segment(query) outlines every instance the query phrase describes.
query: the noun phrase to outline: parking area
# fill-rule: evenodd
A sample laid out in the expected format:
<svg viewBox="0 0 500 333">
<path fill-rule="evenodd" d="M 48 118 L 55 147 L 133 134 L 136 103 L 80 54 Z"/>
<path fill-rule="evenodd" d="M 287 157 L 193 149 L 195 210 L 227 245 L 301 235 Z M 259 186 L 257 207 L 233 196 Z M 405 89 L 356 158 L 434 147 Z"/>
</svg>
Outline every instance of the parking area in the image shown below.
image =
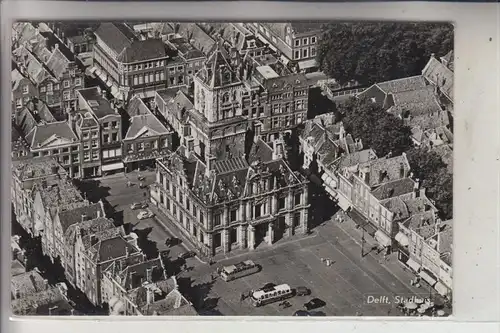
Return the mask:
<svg viewBox="0 0 500 333">
<path fill-rule="evenodd" d="M 388 265 L 381 264 L 382 259 L 374 255 L 361 256 L 360 247 L 354 238 L 332 222 L 328 222 L 310 237 L 283 244 L 275 248 L 263 251 L 256 251 L 217 263 L 216 267 L 232 264 L 247 259 L 252 259 L 263 267 L 261 272 L 228 282 L 218 279 L 211 283 L 210 276 L 215 267 L 201 266 L 189 273 L 198 283 L 210 285 L 209 291 L 204 295 L 198 295 L 216 305 L 217 311 L 224 315 L 268 315 L 291 316 L 295 311 L 304 309 L 304 303 L 316 297 L 324 301 L 326 306 L 313 310 L 319 315 L 331 316 L 336 315 L 352 316 L 357 315 L 388 316 L 402 315 L 393 302 L 395 296 L 408 297 L 415 295 L 426 296 L 427 291 L 416 288 L 408 284 L 412 274 L 403 270 L 393 272 Z M 241 301 L 241 294 L 260 288 L 268 283 L 280 284 L 287 283 L 292 287 L 305 286 L 313 292 L 308 296 L 296 296 L 288 300 L 293 306 L 286 308 L 279 306 L 278 302 L 259 307 L 253 307 L 248 299 Z M 328 267 L 321 258 L 332 260 L 333 264 Z M 384 301 L 378 303 L 368 303 L 370 298 Z M 390 256 L 387 260 L 396 260 Z M 384 300 L 385 295 L 390 302 Z"/>
</svg>

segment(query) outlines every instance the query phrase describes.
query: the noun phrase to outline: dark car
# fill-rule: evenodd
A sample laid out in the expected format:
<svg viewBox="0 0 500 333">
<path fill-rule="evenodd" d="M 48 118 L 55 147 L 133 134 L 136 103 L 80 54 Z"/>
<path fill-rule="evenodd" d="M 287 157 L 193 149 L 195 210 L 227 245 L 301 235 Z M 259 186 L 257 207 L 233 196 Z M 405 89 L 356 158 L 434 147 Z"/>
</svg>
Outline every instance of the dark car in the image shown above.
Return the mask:
<svg viewBox="0 0 500 333">
<path fill-rule="evenodd" d="M 295 289 L 295 291 L 297 296 L 306 296 L 310 295 L 311 291 L 311 290 L 305 287 L 301 286 L 300 286 Z"/>
<path fill-rule="evenodd" d="M 326 303 L 322 300 L 318 298 L 314 298 L 308 302 L 304 304 L 304 307 L 308 310 L 316 309 L 322 307 L 326 305 Z"/>
<path fill-rule="evenodd" d="M 307 311 L 303 310 L 299 310 L 297 311 L 292 315 L 295 316 L 310 316 L 310 313 Z"/>
<path fill-rule="evenodd" d="M 185 259 L 183 260 L 190 258 L 197 256 L 195 255 L 197 254 L 193 251 L 189 251 L 185 252 L 179 255 L 180 260 L 181 259 Z"/>
<path fill-rule="evenodd" d="M 259 289 L 260 290 L 270 290 L 276 286 L 276 284 L 272 283 L 266 283 L 264 286 Z"/>
</svg>

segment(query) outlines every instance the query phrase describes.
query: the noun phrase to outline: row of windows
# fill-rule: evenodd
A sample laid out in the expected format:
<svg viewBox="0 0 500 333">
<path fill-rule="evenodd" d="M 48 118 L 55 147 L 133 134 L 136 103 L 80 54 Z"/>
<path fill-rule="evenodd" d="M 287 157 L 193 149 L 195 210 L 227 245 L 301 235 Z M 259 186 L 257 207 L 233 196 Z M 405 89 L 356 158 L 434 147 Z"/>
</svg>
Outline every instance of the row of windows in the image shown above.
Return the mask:
<svg viewBox="0 0 500 333">
<path fill-rule="evenodd" d="M 294 59 L 303 59 L 313 57 L 317 56 L 316 55 L 316 48 L 314 47 L 309 48 L 304 48 L 300 50 L 295 50 L 294 53 Z"/>
<path fill-rule="evenodd" d="M 144 151 L 145 149 L 149 149 L 154 148 L 152 149 L 157 149 L 161 146 L 163 148 L 168 146 L 168 142 L 167 139 L 161 139 L 159 140 L 155 140 L 151 142 L 144 142 L 132 143 L 127 145 L 127 151 L 131 153 L 131 152 L 138 151 Z"/>
<path fill-rule="evenodd" d="M 141 64 L 131 65 L 126 65 L 123 67 L 123 71 L 125 72 L 129 72 L 146 69 L 153 68 L 157 68 L 165 66 L 165 60 L 160 60 L 162 61 L 149 62 Z"/>
<path fill-rule="evenodd" d="M 309 45 L 316 44 L 317 42 L 317 37 L 315 36 L 311 36 L 313 37 L 305 37 L 300 39 L 300 38 L 294 40 L 294 46 L 296 47 Z"/>
<path fill-rule="evenodd" d="M 113 121 L 111 122 L 106 122 L 102 124 L 103 128 L 106 129 L 114 128 L 118 128 L 118 123 L 117 121 Z"/>
</svg>

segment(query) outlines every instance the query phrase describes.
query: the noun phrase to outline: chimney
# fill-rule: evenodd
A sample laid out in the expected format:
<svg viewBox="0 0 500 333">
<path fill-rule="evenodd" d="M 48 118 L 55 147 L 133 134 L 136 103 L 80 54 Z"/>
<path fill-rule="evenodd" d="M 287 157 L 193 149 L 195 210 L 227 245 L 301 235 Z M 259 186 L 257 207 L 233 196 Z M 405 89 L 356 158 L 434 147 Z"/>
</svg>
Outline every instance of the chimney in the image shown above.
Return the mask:
<svg viewBox="0 0 500 333">
<path fill-rule="evenodd" d="M 147 304 L 150 304 L 154 303 L 155 299 L 154 299 L 155 297 L 154 292 L 151 288 L 147 287 L 149 288 L 146 288 L 147 296 Z"/>
<path fill-rule="evenodd" d="M 44 278 L 43 283 L 44 290 L 48 290 L 49 286 L 48 280 L 46 278 L 45 280 Z"/>
<path fill-rule="evenodd" d="M 101 90 L 100 86 L 95 87 L 97 88 L 97 91 L 99 95 L 102 95 L 102 88 Z"/>
<path fill-rule="evenodd" d="M 420 185 L 418 179 L 416 182 L 415 180 L 414 187 L 414 191 L 415 197 L 419 197 L 420 192 L 419 191 L 419 187 Z"/>
<path fill-rule="evenodd" d="M 431 58 L 435 58 L 435 53 L 431 53 Z"/>
<path fill-rule="evenodd" d="M 381 170 L 379 170 L 379 183 L 383 182 L 384 178 L 384 172 Z"/>
<path fill-rule="evenodd" d="M 426 196 L 426 192 L 425 188 L 420 188 L 419 191 L 419 197 L 424 197 Z"/>
<path fill-rule="evenodd" d="M 435 234 L 439 234 L 441 230 L 441 221 L 438 217 L 438 219 L 436 219 L 435 226 Z"/>
<path fill-rule="evenodd" d="M 125 251 L 125 256 L 128 258 L 130 254 L 129 252 L 129 248 L 126 244 Z"/>
<path fill-rule="evenodd" d="M 400 179 L 405 178 L 406 176 L 406 170 L 405 172 L 404 164 L 402 163 L 400 163 L 400 173 L 399 175 Z"/>
<path fill-rule="evenodd" d="M 81 217 L 81 222 L 83 222 L 87 220 L 87 218 L 86 214 L 82 214 Z"/>
<path fill-rule="evenodd" d="M 97 216 L 98 218 L 101 217 L 101 210 L 98 210 L 97 212 Z"/>
<path fill-rule="evenodd" d="M 146 271 L 146 278 L 147 282 L 152 282 L 152 270 L 151 268 L 147 268 Z"/>
<path fill-rule="evenodd" d="M 20 292 L 18 288 L 15 288 L 14 291 L 14 299 L 19 299 L 20 297 Z"/>
<path fill-rule="evenodd" d="M 54 49 L 57 50 L 59 49 L 59 45 L 57 42 L 54 46 Z"/>
</svg>

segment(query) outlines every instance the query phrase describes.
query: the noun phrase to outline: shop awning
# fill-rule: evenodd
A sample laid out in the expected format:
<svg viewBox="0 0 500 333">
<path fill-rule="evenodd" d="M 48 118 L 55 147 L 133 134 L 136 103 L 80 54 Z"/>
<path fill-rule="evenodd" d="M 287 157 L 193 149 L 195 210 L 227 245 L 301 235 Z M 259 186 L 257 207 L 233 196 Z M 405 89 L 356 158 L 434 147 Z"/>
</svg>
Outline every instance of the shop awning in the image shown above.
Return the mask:
<svg viewBox="0 0 500 333">
<path fill-rule="evenodd" d="M 449 294 L 449 290 L 442 282 L 438 281 L 434 287 L 434 288 L 439 294 L 443 296 L 447 296 Z"/>
<path fill-rule="evenodd" d="M 337 196 L 337 193 L 328 187 L 325 187 L 325 191 L 329 194 L 334 198 L 338 197 Z"/>
<path fill-rule="evenodd" d="M 395 237 L 395 240 L 400 244 L 403 246 L 408 246 L 409 242 L 409 240 L 407 236 L 403 233 L 402 232 L 398 232 Z"/>
<path fill-rule="evenodd" d="M 337 194 L 337 203 L 340 208 L 344 211 L 347 211 L 350 207 L 351 209 L 351 204 L 343 195 L 339 194 L 338 196 Z"/>
<path fill-rule="evenodd" d="M 326 186 L 330 187 L 331 189 L 335 189 L 337 184 L 336 180 L 328 175 L 329 174 L 324 173 L 321 177 L 321 178 Z"/>
<path fill-rule="evenodd" d="M 102 171 L 108 171 L 122 169 L 124 168 L 124 164 L 121 162 L 117 162 L 119 163 L 115 163 L 106 165 L 102 165 Z"/>
<path fill-rule="evenodd" d="M 315 59 L 310 59 L 308 60 L 301 61 L 297 64 L 299 64 L 300 69 L 306 69 L 314 67 L 318 66 L 317 65 L 317 63 Z"/>
<path fill-rule="evenodd" d="M 421 265 L 417 263 L 417 262 L 410 258 L 406 263 L 410 268 L 416 272 L 418 272 L 421 266 Z"/>
<path fill-rule="evenodd" d="M 429 273 L 424 270 L 422 270 L 419 274 L 419 276 L 432 286 L 435 284 L 436 284 L 436 279 L 429 274 Z"/>
<path fill-rule="evenodd" d="M 377 230 L 374 226 L 372 226 L 370 222 L 359 212 L 354 208 L 350 210 L 348 214 L 351 219 L 362 228 L 369 234 L 373 236 L 374 236 Z"/>
<path fill-rule="evenodd" d="M 392 242 L 391 238 L 382 231 L 381 230 L 377 230 L 375 233 L 375 238 L 379 243 L 381 245 L 385 247 L 391 246 Z"/>
</svg>

